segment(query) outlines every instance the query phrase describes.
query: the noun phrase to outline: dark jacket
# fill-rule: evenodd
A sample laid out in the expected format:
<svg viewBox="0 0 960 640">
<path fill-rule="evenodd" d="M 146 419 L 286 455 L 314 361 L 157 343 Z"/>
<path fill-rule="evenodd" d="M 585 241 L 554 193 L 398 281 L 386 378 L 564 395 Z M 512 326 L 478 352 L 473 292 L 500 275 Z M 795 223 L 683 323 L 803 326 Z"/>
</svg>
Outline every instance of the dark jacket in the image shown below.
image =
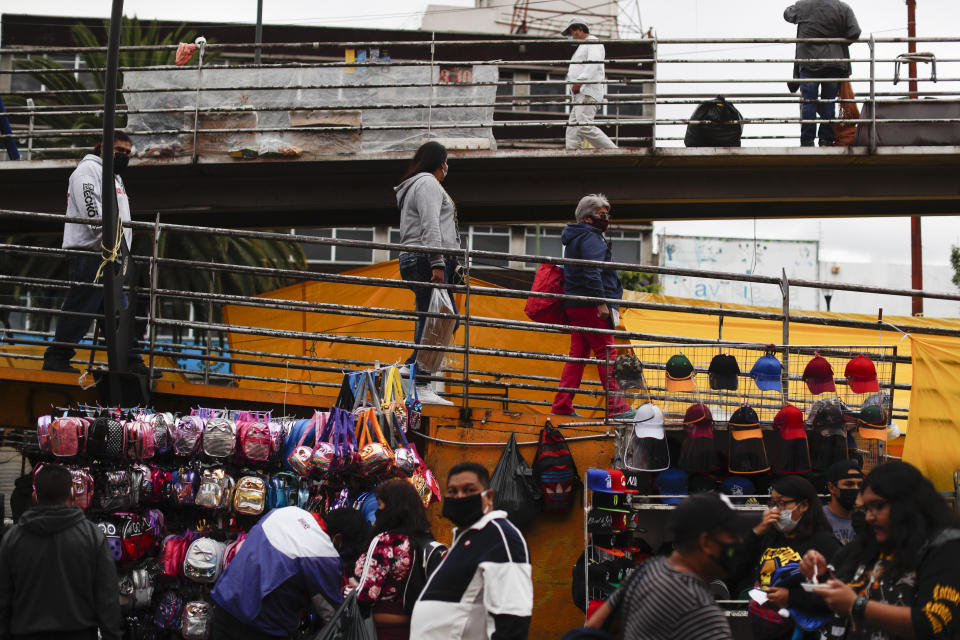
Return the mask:
<svg viewBox="0 0 960 640">
<path fill-rule="evenodd" d="M 63 505 L 37 505 L 24 513 L 17 524 L 9 531 L 0 544 L 0 639 L 29 634 L 63 634 L 99 628 L 104 640 L 119 640 L 122 636 L 117 572 L 106 540 L 100 529 L 85 518 L 79 507 Z"/>
<path fill-rule="evenodd" d="M 623 290 L 616 270 L 570 265 L 564 265 L 564 294 L 572 295 L 621 299 Z M 584 223 L 568 223 L 562 234 L 561 241 L 565 248 L 564 257 L 570 259 L 579 259 L 611 262 L 613 257 L 610 245 L 599 229 Z M 595 303 L 573 301 L 565 301 L 565 307 L 599 306 Z"/>
<path fill-rule="evenodd" d="M 800 0 L 784 10 L 784 19 L 788 22 L 798 25 L 797 38 L 843 38 L 849 40 L 857 40 L 862 33 L 852 9 L 846 4 L 838 0 Z M 817 60 L 837 59 L 850 57 L 848 45 L 839 43 L 796 43 L 796 59 L 814 59 L 814 62 L 798 63 L 799 69 L 815 72 L 836 72 L 837 76 L 849 77 L 852 71 L 850 62 L 818 62 Z"/>
</svg>

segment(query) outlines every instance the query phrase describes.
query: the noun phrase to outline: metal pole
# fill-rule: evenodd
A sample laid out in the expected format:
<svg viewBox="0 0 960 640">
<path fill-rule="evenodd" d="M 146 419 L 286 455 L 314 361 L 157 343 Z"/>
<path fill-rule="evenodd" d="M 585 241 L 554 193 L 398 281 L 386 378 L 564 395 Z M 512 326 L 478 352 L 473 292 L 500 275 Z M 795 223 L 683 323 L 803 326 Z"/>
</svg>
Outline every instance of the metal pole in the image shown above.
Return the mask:
<svg viewBox="0 0 960 640">
<path fill-rule="evenodd" d="M 255 43 L 256 45 L 254 53 L 254 62 L 257 66 L 261 64 L 261 54 L 262 34 L 262 22 L 263 0 L 257 0 L 257 13 L 255 33 Z"/>
<path fill-rule="evenodd" d="M 33 98 L 26 98 L 26 105 L 30 112 L 28 127 L 28 140 L 27 145 L 26 160 L 32 160 L 33 141 L 33 137 L 35 122 L 35 116 L 33 112 L 35 108 L 35 104 Z"/>
<path fill-rule="evenodd" d="M 877 148 L 877 123 L 876 100 L 876 62 L 875 39 L 872 33 L 869 40 L 870 60 L 870 92 L 871 114 L 870 141 L 870 154 L 875 153 Z"/>
<path fill-rule="evenodd" d="M 118 282 L 115 277 L 113 257 L 119 222 L 117 217 L 116 192 L 114 169 L 114 143 L 117 81 L 119 62 L 120 29 L 122 20 L 123 0 L 113 0 L 108 43 L 104 96 L 104 120 L 102 144 L 102 252 L 103 259 L 108 262 L 103 270 L 104 282 L 104 333 L 107 345 L 108 369 L 110 373 L 126 371 L 126 354 L 121 354 L 117 338 L 117 303 L 119 299 Z M 120 402 L 120 384 L 116 376 L 108 375 L 111 400 Z"/>
<path fill-rule="evenodd" d="M 150 303 L 148 319 L 148 324 L 150 333 L 149 340 L 149 346 L 150 350 L 149 359 L 149 380 L 153 381 L 153 375 L 155 360 L 154 352 L 156 339 L 156 327 L 155 325 L 157 298 L 156 292 L 158 280 L 158 264 L 157 262 L 160 232 L 159 210 L 155 213 L 154 231 L 153 252 L 150 264 Z"/>
<path fill-rule="evenodd" d="M 912 288 L 916 290 L 923 289 L 921 222 L 920 216 L 911 216 L 911 264 Z M 916 42 L 912 39 L 916 37 L 916 0 L 906 0 L 908 15 L 908 52 L 912 54 L 916 52 Z M 909 98 L 918 99 L 917 64 L 912 55 L 909 62 Z M 917 316 L 923 315 L 923 298 L 915 295 L 912 299 L 912 315 Z"/>
<path fill-rule="evenodd" d="M 464 353 L 463 374 L 463 411 L 469 410 L 469 384 L 470 322 L 470 299 L 471 295 L 470 282 L 470 258 L 469 239 L 464 250 L 465 268 L 464 276 L 466 289 L 464 307 L 464 345 L 465 349 Z"/>
<path fill-rule="evenodd" d="M 783 305 L 782 341 L 783 349 L 783 359 L 782 378 L 781 382 L 784 398 L 789 398 L 789 337 L 790 319 L 789 312 L 790 299 L 789 290 L 790 284 L 786 274 L 785 269 L 782 269 L 782 278 L 780 286 L 782 291 Z"/>
</svg>

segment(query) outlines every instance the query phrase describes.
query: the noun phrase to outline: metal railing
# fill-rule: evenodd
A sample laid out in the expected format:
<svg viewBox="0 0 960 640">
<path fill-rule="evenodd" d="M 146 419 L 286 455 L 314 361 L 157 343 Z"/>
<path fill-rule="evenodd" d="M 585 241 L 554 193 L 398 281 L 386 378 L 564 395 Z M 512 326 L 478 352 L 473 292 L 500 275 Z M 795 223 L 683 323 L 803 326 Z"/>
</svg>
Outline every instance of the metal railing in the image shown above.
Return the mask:
<svg viewBox="0 0 960 640">
<path fill-rule="evenodd" d="M 512 148 L 563 149 L 570 107 L 570 82 L 563 80 L 572 50 L 570 41 L 547 39 L 280 43 L 261 45 L 274 55 L 261 65 L 225 58 L 192 65 L 121 66 L 120 113 L 142 159 L 183 157 L 209 162 L 234 156 L 305 157 L 411 150 L 426 137 L 459 138 L 464 148 Z M 815 62 L 794 57 L 797 42 L 846 43 L 836 39 L 773 38 L 604 40 L 607 92 L 597 121 L 620 147 L 679 146 L 689 125 L 717 126 L 706 120 L 690 120 L 696 106 L 721 94 L 740 109 L 743 146 L 795 144 L 801 126 L 828 123 L 859 129 L 854 144 L 871 150 L 916 135 L 920 144 L 953 144 L 951 125 L 960 125 L 960 38 L 870 38 L 850 44 L 851 57 L 817 61 L 852 66 L 851 77 L 816 78 L 817 82 L 848 82 L 860 97 L 806 100 L 787 91 L 795 63 Z M 102 117 L 102 91 L 75 83 L 54 92 L 27 86 L 51 78 L 103 73 L 103 67 L 31 69 L 24 57 L 63 54 L 85 55 L 102 49 L 33 47 L 0 49 L 0 56 L 14 57 L 13 69 L 0 68 L 0 78 L 16 85 L 3 95 L 13 134 L 28 159 L 59 157 L 88 148 L 100 132 L 95 120 Z M 902 49 L 909 42 L 940 46 L 957 53 L 934 60 L 940 70 L 919 78 L 901 75 L 899 64 L 929 62 L 930 58 L 902 58 Z M 801 102 L 820 109 L 862 103 L 865 111 L 855 118 L 801 119 Z M 703 46 L 768 48 L 777 54 L 760 57 L 715 57 L 687 49 Z M 249 54 L 254 44 L 207 45 L 206 54 Z M 474 54 L 485 47 L 509 47 L 510 58 L 489 60 Z M 171 51 L 176 47 L 122 47 L 122 52 Z M 920 80 L 922 89 L 909 90 L 910 80 Z M 903 98 L 937 98 L 908 103 Z"/>
<path fill-rule="evenodd" d="M 214 281 L 228 275 L 255 282 L 258 277 L 282 279 L 288 283 L 309 282 L 352 285 L 377 290 L 418 286 L 445 289 L 462 297 L 463 303 L 456 317 L 462 325 L 462 346 L 419 346 L 422 350 L 447 352 L 448 367 L 427 379 L 462 389 L 454 398 L 465 407 L 482 401 L 513 409 L 521 405 L 550 406 L 549 396 L 561 389 L 599 398 L 606 393 L 597 379 L 587 380 L 583 389 L 560 388 L 560 379 L 528 364 L 579 362 L 591 365 L 595 360 L 530 349 L 520 339 L 508 345 L 475 338 L 478 330 L 567 334 L 569 326 L 483 316 L 475 311 L 478 297 L 525 299 L 532 295 L 588 304 L 612 303 L 626 309 L 645 309 L 717 316 L 721 330 L 723 316 L 777 321 L 782 326 L 784 363 L 791 354 L 856 355 L 831 346 L 791 346 L 789 326 L 799 324 L 884 330 L 892 327 L 881 319 L 871 322 L 808 315 L 789 309 L 789 290 L 799 287 L 960 301 L 958 294 L 793 279 L 623 263 L 607 263 L 466 249 L 428 251 L 457 258 L 464 264 L 467 277 L 464 285 L 420 283 L 343 273 L 315 273 L 299 267 L 285 268 L 223 263 L 218 255 L 174 258 L 162 254 L 159 243 L 162 233 L 181 240 L 190 234 L 255 242 L 294 242 L 290 234 L 156 223 L 130 222 L 132 229 L 152 239 L 152 254 L 131 257 L 143 270 L 138 320 L 146 326 L 138 346 L 153 369 L 183 375 L 192 381 L 240 386 L 263 383 L 298 385 L 308 393 L 333 394 L 340 379 L 312 380 L 310 373 L 333 374 L 395 360 L 397 351 L 417 348 L 410 338 L 415 319 L 452 316 L 411 310 L 407 294 L 389 297 L 397 304 L 385 307 L 345 301 L 314 302 L 279 292 L 243 293 L 223 289 L 207 291 L 185 286 L 170 275 L 186 268 Z M 491 287 L 471 280 L 470 272 L 488 262 L 501 261 L 587 266 L 622 271 L 742 281 L 779 288 L 785 300 L 782 313 L 667 304 L 647 301 L 531 292 L 525 289 Z M 0 355 L 13 361 L 42 360 L 39 348 L 53 344 L 50 320 L 68 315 L 93 320 L 101 316 L 60 310 L 62 295 L 71 287 L 97 288 L 102 285 L 72 281 L 62 275 L 23 273 L 13 269 L 0 275 L 0 317 L 6 318 Z M 299 330 L 276 328 L 260 322 L 227 322 L 218 317 L 226 304 L 236 309 L 305 313 Z M 65 258 L 96 253 L 13 241 L 0 245 L 1 253 L 25 265 L 27 257 L 42 257 L 45 265 L 62 264 Z M 703 344 L 703 337 L 684 337 L 681 324 L 673 335 L 606 329 L 578 329 L 583 332 L 610 335 L 619 343 L 631 340 L 681 345 Z M 392 243 L 298 236 L 294 240 L 303 244 L 408 251 L 412 248 Z M 0 210 L 0 218 L 29 221 L 33 225 L 65 222 L 63 215 Z M 375 357 L 348 358 L 323 357 L 316 345 L 356 345 Z M 363 323 L 382 320 L 410 322 L 410 333 L 399 336 L 363 329 Z M 260 339 L 301 340 L 314 346 L 294 351 L 256 346 Z M 320 331 L 310 330 L 313 314 L 345 317 L 345 325 Z M 960 336 L 959 330 L 903 325 L 891 328 L 899 332 Z M 895 354 L 879 357 L 893 367 L 910 362 L 909 357 Z M 62 344 L 76 349 L 83 355 L 106 347 L 87 344 Z M 908 391 L 909 385 L 889 383 L 887 392 Z M 517 398 L 516 391 L 541 393 L 541 398 Z M 787 381 L 799 384 L 799 375 L 789 368 Z M 175 366 L 160 366 L 159 357 L 172 358 Z M 894 404 L 894 417 L 904 418 L 904 408 Z M 177 332 L 194 334 L 188 339 L 174 340 Z M 478 358 L 495 358 L 478 367 Z M 11 324 L 12 314 L 20 314 L 20 320 Z"/>
</svg>

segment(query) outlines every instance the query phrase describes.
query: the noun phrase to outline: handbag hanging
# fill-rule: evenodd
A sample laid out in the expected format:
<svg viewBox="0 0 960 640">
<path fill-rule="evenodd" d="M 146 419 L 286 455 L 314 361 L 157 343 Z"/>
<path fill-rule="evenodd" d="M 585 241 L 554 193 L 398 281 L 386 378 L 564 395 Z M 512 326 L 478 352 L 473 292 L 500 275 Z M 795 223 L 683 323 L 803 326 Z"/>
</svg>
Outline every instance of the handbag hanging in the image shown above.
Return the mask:
<svg viewBox="0 0 960 640">
<path fill-rule="evenodd" d="M 363 474 L 367 476 L 377 475 L 389 470 L 393 464 L 393 454 L 380 428 L 374 409 L 370 408 L 360 414 L 360 418 L 357 424 L 357 443 L 360 468 Z"/>
<path fill-rule="evenodd" d="M 384 419 L 384 426 L 387 431 L 388 438 L 395 449 L 398 444 L 393 435 L 395 430 L 405 431 L 407 427 L 407 413 L 404 392 L 399 372 L 396 367 L 390 366 L 384 376 L 384 386 L 382 395 L 381 408 Z"/>
<path fill-rule="evenodd" d="M 416 377 L 417 372 L 416 363 L 410 365 L 409 388 L 409 392 L 406 396 L 405 402 L 406 406 L 407 422 L 407 429 L 419 430 L 421 426 L 422 410 L 422 405 L 417 394 Z"/>
</svg>

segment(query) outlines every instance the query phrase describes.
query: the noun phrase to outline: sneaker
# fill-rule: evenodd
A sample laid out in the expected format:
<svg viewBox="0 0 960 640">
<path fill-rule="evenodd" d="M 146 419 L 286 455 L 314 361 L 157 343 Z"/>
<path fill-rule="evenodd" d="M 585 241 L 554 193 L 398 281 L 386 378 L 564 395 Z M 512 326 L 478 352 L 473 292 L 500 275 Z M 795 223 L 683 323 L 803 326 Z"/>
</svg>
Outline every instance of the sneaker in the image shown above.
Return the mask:
<svg viewBox="0 0 960 640">
<path fill-rule="evenodd" d="M 611 416 L 611 419 L 616 420 L 621 420 L 626 421 L 634 419 L 636 413 L 636 409 L 629 409 L 625 411 Z"/>
<path fill-rule="evenodd" d="M 409 378 L 410 374 L 410 367 L 408 364 L 404 364 L 404 365 L 397 367 L 397 372 L 398 370 L 400 376 L 404 378 Z"/>
<path fill-rule="evenodd" d="M 575 411 L 568 413 L 559 413 L 551 411 L 552 416 L 564 417 L 568 417 L 581 418 L 582 416 Z"/>
<path fill-rule="evenodd" d="M 136 361 L 128 364 L 128 372 L 143 376 L 149 376 L 150 371 L 146 364 L 141 361 Z M 158 369 L 154 368 L 152 378 L 154 379 L 158 379 L 162 376 L 162 372 Z"/>
<path fill-rule="evenodd" d="M 417 385 L 417 391 L 418 397 L 422 405 L 429 405 L 454 406 L 454 403 L 441 397 L 428 385 Z"/>
<path fill-rule="evenodd" d="M 75 373 L 79 374 L 80 370 L 74 367 L 72 367 L 68 361 L 54 360 L 44 360 L 42 370 L 51 371 L 70 373 Z"/>
</svg>

